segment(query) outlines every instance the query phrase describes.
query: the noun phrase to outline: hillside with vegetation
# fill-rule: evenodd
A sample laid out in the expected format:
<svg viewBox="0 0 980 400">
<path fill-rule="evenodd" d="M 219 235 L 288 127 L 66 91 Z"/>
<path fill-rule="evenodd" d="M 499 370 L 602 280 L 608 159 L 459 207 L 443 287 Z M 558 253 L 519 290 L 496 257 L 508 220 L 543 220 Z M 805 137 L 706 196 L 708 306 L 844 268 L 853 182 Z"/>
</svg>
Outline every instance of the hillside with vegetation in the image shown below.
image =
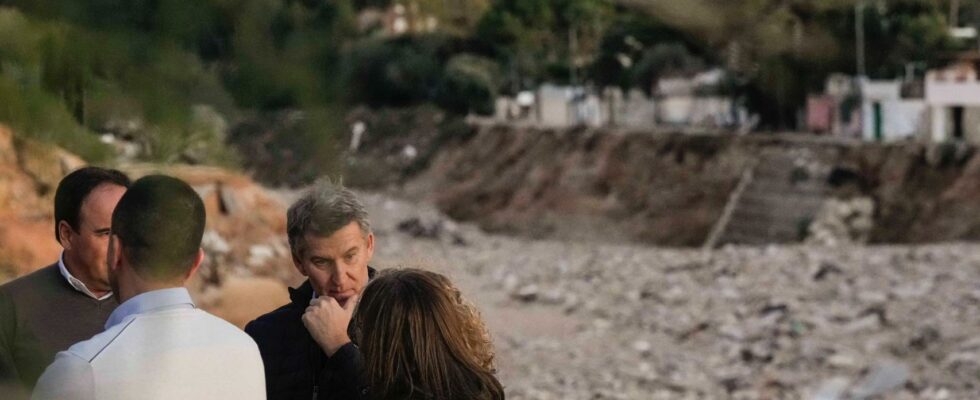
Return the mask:
<svg viewBox="0 0 980 400">
<path fill-rule="evenodd" d="M 341 155 L 348 142 L 348 111 L 362 105 L 374 109 L 401 108 L 432 104 L 446 112 L 437 129 L 451 128 L 461 115 L 492 113 L 496 96 L 534 89 L 543 83 L 636 88 L 649 92 L 658 79 L 687 75 L 709 68 L 723 68 L 729 76 L 722 90 L 761 117 L 761 129 L 791 128 L 808 91 L 817 90 L 831 72 L 855 71 L 855 15 L 860 9 L 865 22 L 867 70 L 871 77 L 890 78 L 941 63 L 953 52 L 973 47 L 948 36 L 950 2 L 918 0 L 872 1 L 856 9 L 857 0 L 771 0 L 747 2 L 704 0 L 677 2 L 653 0 L 360 0 L 324 1 L 278 0 L 128 1 L 4 0 L 0 2 L 0 119 L 20 134 L 66 147 L 90 161 L 107 164 L 122 154 L 130 159 L 169 163 L 214 164 L 260 171 L 279 164 L 295 175 L 288 184 L 303 183 L 320 174 L 341 174 L 344 167 Z M 959 6 L 959 25 L 980 22 L 980 5 L 970 2 Z M 392 22 L 395 15 L 403 17 L 405 27 Z M 260 158 L 255 149 L 270 149 Z M 397 128 L 383 135 L 404 134 Z"/>
</svg>

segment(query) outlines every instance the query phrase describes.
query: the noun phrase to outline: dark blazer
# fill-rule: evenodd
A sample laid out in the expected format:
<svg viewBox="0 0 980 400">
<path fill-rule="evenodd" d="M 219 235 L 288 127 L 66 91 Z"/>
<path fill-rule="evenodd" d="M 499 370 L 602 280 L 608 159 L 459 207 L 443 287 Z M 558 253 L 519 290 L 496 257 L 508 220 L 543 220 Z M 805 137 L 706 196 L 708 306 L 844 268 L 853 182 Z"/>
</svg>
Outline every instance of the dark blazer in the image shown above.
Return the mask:
<svg viewBox="0 0 980 400">
<path fill-rule="evenodd" d="M 302 321 L 302 317 L 312 298 L 313 292 L 310 282 L 306 281 L 297 289 L 289 288 L 291 302 L 249 323 L 244 330 L 257 342 L 264 363 L 268 400 L 357 399 L 365 392 L 363 358 L 358 348 L 352 343 L 345 345 L 332 356 L 328 358 L 309 333 Z M 369 267 L 369 276 L 374 277 L 375 270 Z"/>
</svg>

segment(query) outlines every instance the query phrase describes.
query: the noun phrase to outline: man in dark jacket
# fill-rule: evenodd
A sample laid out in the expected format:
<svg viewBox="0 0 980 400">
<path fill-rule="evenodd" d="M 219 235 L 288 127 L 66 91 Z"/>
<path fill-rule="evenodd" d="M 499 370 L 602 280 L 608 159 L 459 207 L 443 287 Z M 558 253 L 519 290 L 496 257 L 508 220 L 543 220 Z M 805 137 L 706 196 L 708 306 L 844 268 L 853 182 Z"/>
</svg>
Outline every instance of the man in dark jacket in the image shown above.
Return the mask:
<svg viewBox="0 0 980 400">
<path fill-rule="evenodd" d="M 321 181 L 289 208 L 287 215 L 287 233 L 295 267 L 309 279 L 299 287 L 290 291 L 291 302 L 249 323 L 244 330 L 257 341 L 265 367 L 268 399 L 343 399 L 356 398 L 362 389 L 363 361 L 360 352 L 351 341 L 348 329 L 352 311 L 361 292 L 374 272 L 368 265 L 373 255 L 374 239 L 364 207 L 352 192 L 338 185 Z"/>
<path fill-rule="evenodd" d="M 119 171 L 87 166 L 69 174 L 59 183 L 55 193 L 54 215 L 55 237 L 64 249 L 57 262 L 0 286 L 0 398 L 12 398 L 11 392 L 23 387 L 28 391 L 32 389 L 45 367 L 53 361 L 56 353 L 103 330 L 107 318 L 118 305 L 110 286 L 106 262 L 106 257 L 112 212 L 130 184 L 129 178 Z"/>
</svg>

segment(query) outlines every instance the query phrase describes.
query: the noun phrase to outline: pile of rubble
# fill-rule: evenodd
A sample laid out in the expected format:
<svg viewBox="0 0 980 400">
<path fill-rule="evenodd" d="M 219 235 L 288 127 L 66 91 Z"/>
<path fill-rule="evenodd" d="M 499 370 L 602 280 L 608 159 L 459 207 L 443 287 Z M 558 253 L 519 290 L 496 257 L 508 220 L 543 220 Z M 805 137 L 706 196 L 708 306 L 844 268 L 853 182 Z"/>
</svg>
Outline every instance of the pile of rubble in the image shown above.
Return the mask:
<svg viewBox="0 0 980 400">
<path fill-rule="evenodd" d="M 575 335 L 582 339 L 581 346 L 604 346 L 599 359 L 575 356 L 577 344 L 561 343 L 557 348 L 569 353 L 571 367 L 561 372 L 571 385 L 552 385 L 557 398 L 587 398 L 589 392 L 612 398 L 644 398 L 647 392 L 655 398 L 812 398 L 829 399 L 864 398 L 883 393 L 900 398 L 975 398 L 980 392 L 976 382 L 980 368 L 980 344 L 975 337 L 980 324 L 979 253 L 975 247 L 959 246 L 920 248 L 853 248 L 830 251 L 824 248 L 729 249 L 712 253 L 548 244 L 536 244 L 509 268 L 493 275 L 495 282 L 518 302 L 539 301 L 587 321 Z M 568 375 L 596 369 L 608 371 L 608 377 L 586 373 L 572 380 Z M 525 360 L 533 366 L 535 355 Z"/>
<path fill-rule="evenodd" d="M 830 199 L 825 202 L 813 222 L 808 228 L 807 244 L 830 246 L 841 244 L 858 244 L 867 243 L 874 225 L 874 203 L 872 199 L 867 197 L 859 197 L 851 199 Z"/>
<path fill-rule="evenodd" d="M 379 231 L 376 266 L 424 265 L 446 272 L 480 305 L 495 337 L 501 378 L 510 398 L 519 399 L 842 399 L 945 399 L 980 398 L 980 285 L 980 246 L 959 244 L 912 247 L 799 246 L 754 248 L 729 247 L 709 252 L 629 246 L 527 240 L 487 235 L 463 224 L 455 232 L 470 244 L 456 247 L 449 238 L 419 239 L 397 230 L 397 223 L 414 214 L 424 221 L 437 221 L 437 212 L 377 196 L 367 196 Z"/>
</svg>

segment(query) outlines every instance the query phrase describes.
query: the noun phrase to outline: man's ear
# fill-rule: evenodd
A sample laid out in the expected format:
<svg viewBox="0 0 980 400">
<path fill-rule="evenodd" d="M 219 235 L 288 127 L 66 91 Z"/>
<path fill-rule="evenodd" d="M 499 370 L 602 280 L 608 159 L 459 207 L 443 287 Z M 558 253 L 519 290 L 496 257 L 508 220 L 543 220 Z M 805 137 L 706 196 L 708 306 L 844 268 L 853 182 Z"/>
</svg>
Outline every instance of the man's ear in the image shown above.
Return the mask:
<svg viewBox="0 0 980 400">
<path fill-rule="evenodd" d="M 372 259 L 374 250 L 374 244 L 375 238 L 373 234 L 374 233 L 368 233 L 368 234 L 366 238 L 367 245 L 366 243 L 367 260 L 369 261 Z"/>
<path fill-rule="evenodd" d="M 184 280 L 185 282 L 192 278 L 198 271 L 203 262 L 205 257 L 205 253 L 203 249 L 199 248 L 198 252 L 196 256 L 193 264 L 189 270 L 185 273 Z"/>
<path fill-rule="evenodd" d="M 60 243 L 65 250 L 70 250 L 73 237 L 74 231 L 68 222 L 64 220 L 60 220 L 57 225 L 59 240 Z"/>
<path fill-rule="evenodd" d="M 107 269 L 114 272 L 117 271 L 121 263 L 122 252 L 121 243 L 117 235 L 111 233 L 109 240 L 106 261 Z M 62 234 L 62 241 L 66 237 Z"/>
<path fill-rule="evenodd" d="M 304 276 L 309 276 L 302 261 L 295 251 L 291 250 L 291 257 L 295 268 Z"/>
</svg>

